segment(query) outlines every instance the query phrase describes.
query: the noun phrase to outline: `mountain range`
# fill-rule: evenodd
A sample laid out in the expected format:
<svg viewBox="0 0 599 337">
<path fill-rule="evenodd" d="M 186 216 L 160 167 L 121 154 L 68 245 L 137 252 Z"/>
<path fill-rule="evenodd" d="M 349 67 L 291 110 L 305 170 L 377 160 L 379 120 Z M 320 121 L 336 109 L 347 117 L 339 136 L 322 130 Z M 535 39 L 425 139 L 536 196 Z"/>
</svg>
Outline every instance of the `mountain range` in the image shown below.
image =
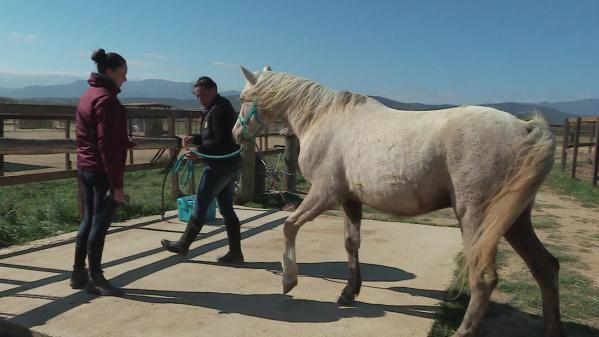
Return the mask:
<svg viewBox="0 0 599 337">
<path fill-rule="evenodd" d="M 148 79 L 137 81 L 129 81 L 124 84 L 122 88 L 122 92 L 118 97 L 127 98 L 165 98 L 182 100 L 193 99 L 192 83 L 179 82 L 157 79 Z M 17 99 L 42 98 L 70 98 L 79 97 L 88 87 L 87 81 L 82 80 L 78 80 L 70 83 L 58 85 L 30 86 L 16 89 L 0 87 L 0 96 L 10 97 Z M 238 91 L 227 91 L 220 93 L 226 96 L 238 94 Z"/>
<path fill-rule="evenodd" d="M 199 104 L 192 94 L 192 83 L 187 83 L 156 79 L 139 80 L 126 82 L 119 97 L 123 103 L 161 103 L 184 109 L 198 108 Z M 558 102 L 524 103 L 511 102 L 487 104 L 480 104 L 508 112 L 520 117 L 536 112 L 540 112 L 552 123 L 561 124 L 565 118 L 575 115 L 599 115 L 599 99 L 585 99 L 576 101 Z M 15 99 L 20 103 L 27 103 L 73 105 L 77 103 L 78 98 L 87 88 L 87 82 L 83 80 L 78 80 L 67 84 L 55 85 L 43 85 L 29 86 L 22 88 L 0 88 L 0 96 L 9 97 Z M 406 110 L 434 110 L 450 108 L 456 106 L 449 104 L 432 105 L 428 104 L 399 102 L 388 98 L 377 96 L 370 96 L 391 108 Z M 239 91 L 221 91 L 220 94 L 228 98 L 236 109 L 239 109 Z"/>
</svg>

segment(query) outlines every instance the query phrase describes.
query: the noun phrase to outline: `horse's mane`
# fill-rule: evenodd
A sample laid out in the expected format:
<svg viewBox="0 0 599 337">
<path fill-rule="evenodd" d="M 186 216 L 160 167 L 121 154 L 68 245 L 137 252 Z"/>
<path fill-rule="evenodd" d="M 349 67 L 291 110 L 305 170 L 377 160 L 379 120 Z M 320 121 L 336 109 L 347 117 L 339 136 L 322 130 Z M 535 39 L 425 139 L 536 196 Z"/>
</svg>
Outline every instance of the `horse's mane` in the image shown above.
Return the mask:
<svg viewBox="0 0 599 337">
<path fill-rule="evenodd" d="M 316 82 L 286 73 L 267 71 L 261 74 L 256 84 L 249 87 L 243 95 L 242 100 L 254 100 L 259 109 L 272 110 L 284 110 L 289 112 L 289 120 L 299 131 L 306 130 L 319 118 L 332 111 L 337 111 L 365 103 L 367 96 L 346 91 L 338 91 L 332 90 Z"/>
</svg>

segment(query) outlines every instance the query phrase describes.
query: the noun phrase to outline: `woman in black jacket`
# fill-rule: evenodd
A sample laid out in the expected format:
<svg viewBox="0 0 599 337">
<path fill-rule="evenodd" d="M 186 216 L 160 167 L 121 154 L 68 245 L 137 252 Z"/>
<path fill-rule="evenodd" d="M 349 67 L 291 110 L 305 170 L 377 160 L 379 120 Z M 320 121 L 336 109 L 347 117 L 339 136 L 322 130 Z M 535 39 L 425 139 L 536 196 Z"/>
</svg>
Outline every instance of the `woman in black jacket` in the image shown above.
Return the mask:
<svg viewBox="0 0 599 337">
<path fill-rule="evenodd" d="M 206 167 L 199 185 L 192 215 L 184 233 L 178 241 L 161 240 L 161 244 L 167 250 L 182 255 L 186 255 L 189 249 L 190 244 L 201 230 L 210 204 L 216 198 L 226 226 L 229 243 L 229 252 L 217 261 L 225 263 L 240 263 L 244 262 L 240 241 L 240 222 L 234 211 L 233 204 L 234 191 L 238 179 L 241 162 L 241 157 L 237 155 L 226 159 L 213 159 L 203 158 Z M 201 134 L 184 138 L 182 142 L 182 147 L 187 148 L 191 145 L 197 146 L 198 152 L 210 155 L 225 155 L 236 152 L 240 147 L 233 141 L 232 129 L 236 121 L 237 115 L 231 103 L 225 98 L 217 94 L 217 84 L 208 77 L 202 77 L 194 83 L 194 93 L 205 108 L 204 119 L 205 123 Z M 188 151 L 188 156 L 192 156 Z"/>
</svg>

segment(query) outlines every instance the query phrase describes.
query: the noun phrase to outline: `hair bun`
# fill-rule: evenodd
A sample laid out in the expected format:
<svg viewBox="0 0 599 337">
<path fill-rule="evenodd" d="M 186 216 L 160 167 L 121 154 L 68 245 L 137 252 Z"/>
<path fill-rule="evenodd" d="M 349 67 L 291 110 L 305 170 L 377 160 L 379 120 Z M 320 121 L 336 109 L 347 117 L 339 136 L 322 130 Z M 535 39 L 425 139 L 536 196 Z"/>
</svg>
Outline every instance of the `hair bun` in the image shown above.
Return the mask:
<svg viewBox="0 0 599 337">
<path fill-rule="evenodd" d="M 106 54 L 104 49 L 98 49 L 92 54 L 91 59 L 95 62 L 99 64 L 106 60 Z"/>
</svg>

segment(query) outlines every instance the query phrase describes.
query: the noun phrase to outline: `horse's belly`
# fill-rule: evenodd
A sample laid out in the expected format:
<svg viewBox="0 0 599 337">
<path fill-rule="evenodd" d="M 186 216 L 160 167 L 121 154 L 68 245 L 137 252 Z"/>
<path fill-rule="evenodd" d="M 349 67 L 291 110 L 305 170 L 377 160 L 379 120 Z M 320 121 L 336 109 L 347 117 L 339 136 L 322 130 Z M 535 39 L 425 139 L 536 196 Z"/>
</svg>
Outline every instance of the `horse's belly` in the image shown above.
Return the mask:
<svg viewBox="0 0 599 337">
<path fill-rule="evenodd" d="M 415 182 L 399 179 L 386 179 L 382 177 L 379 179 L 368 182 L 364 181 L 357 183 L 350 184 L 350 194 L 356 199 L 368 206 L 384 212 L 400 215 L 404 215 L 408 216 L 426 213 L 443 208 L 451 206 L 450 198 L 445 184 L 434 178 L 425 179 Z"/>
</svg>

